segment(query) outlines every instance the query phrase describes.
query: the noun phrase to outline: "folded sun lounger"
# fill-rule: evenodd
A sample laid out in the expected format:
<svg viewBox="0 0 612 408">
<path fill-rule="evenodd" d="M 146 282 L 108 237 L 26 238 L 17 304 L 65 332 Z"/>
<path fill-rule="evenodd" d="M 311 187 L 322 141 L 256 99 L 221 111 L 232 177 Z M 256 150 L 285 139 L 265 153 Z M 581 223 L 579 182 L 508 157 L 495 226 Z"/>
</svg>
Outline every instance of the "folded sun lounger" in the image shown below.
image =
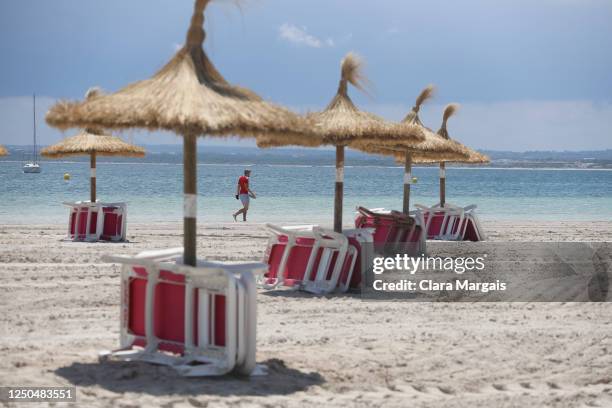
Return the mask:
<svg viewBox="0 0 612 408">
<path fill-rule="evenodd" d="M 127 207 L 125 204 L 111 205 L 102 204 L 102 213 L 103 217 L 102 226 L 102 230 L 100 236 L 100 240 L 113 241 L 124 241 L 126 237 L 126 227 Z"/>
<path fill-rule="evenodd" d="M 359 289 L 364 275 L 372 266 L 374 256 L 373 239 L 373 230 L 368 228 L 360 228 L 358 229 L 343 230 L 343 234 L 347 237 L 349 243 L 349 247 L 354 249 L 354 264 L 353 268 L 349 269 L 343 269 L 338 284 L 342 292 L 351 289 Z"/>
<path fill-rule="evenodd" d="M 78 202 L 65 202 L 64 205 L 70 207 L 68 233 L 68 237 L 75 241 L 81 241 L 94 242 L 99 240 L 112 241 L 123 241 L 126 239 L 127 211 L 127 205 L 124 203 L 102 203 L 100 202 L 92 203 L 88 201 Z"/>
<path fill-rule="evenodd" d="M 465 207 L 460 207 L 447 203 L 441 208 L 439 204 L 429 207 L 417 204 L 416 207 L 420 209 L 423 213 L 427 230 L 427 239 L 442 240 L 461 241 L 465 240 L 476 241 L 481 241 L 486 239 L 475 211 L 477 205 L 472 205 Z"/>
<path fill-rule="evenodd" d="M 99 208 L 96 203 L 84 202 L 77 202 L 73 203 L 65 202 L 64 205 L 70 207 L 69 219 L 68 236 L 71 239 L 77 241 L 97 241 L 99 237 L 97 233 L 98 229 L 98 216 Z"/>
<path fill-rule="evenodd" d="M 418 255 L 426 253 L 426 244 L 425 221 L 423 214 L 420 210 L 417 209 L 409 212 L 409 217 L 415 220 L 411 227 L 404 230 L 402 235 L 397 239 L 403 247 L 399 252 L 406 253 L 410 255 Z M 399 214 L 405 217 L 404 213 L 393 211 L 394 213 Z"/>
<path fill-rule="evenodd" d="M 355 222 L 356 228 L 371 228 L 373 231 L 373 238 L 375 252 L 385 254 L 404 253 L 416 255 L 425 252 L 424 240 L 422 236 L 423 226 L 423 220 L 418 212 L 414 212 L 408 215 L 395 211 L 388 211 L 380 208 L 372 210 L 362 207 L 357 208 L 358 213 Z"/>
<path fill-rule="evenodd" d="M 344 277 L 349 280 L 357 258 L 356 249 L 349 246 L 348 240 L 344 235 L 316 226 L 281 227 L 271 224 L 266 224 L 270 237 L 265 254 L 264 260 L 269 266 L 267 272 L 260 281 L 260 285 L 268 290 L 280 287 L 289 287 L 303 290 L 317 294 L 325 294 L 336 290 L 340 276 Z M 348 285 L 343 284 L 339 289 L 344 290 L 348 289 Z"/>
<path fill-rule="evenodd" d="M 267 265 L 261 264 L 240 264 L 232 265 L 200 261 L 196 267 L 181 265 L 182 249 L 168 251 L 144 252 L 135 257 L 121 256 L 106 256 L 104 260 L 123 264 L 121 275 L 121 302 L 120 349 L 100 354 L 102 359 L 138 360 L 171 366 L 184 376 L 201 376 L 222 375 L 232 371 L 244 375 L 256 373 L 255 353 L 256 349 L 256 294 L 254 274 L 263 273 Z"/>
</svg>

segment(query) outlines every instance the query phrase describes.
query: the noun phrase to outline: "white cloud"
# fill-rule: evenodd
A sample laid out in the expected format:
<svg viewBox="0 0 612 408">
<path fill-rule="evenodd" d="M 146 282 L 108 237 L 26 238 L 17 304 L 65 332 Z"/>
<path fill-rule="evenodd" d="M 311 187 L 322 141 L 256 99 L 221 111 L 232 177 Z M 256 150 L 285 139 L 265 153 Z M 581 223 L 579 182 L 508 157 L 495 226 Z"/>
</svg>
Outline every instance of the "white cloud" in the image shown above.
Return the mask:
<svg viewBox="0 0 612 408">
<path fill-rule="evenodd" d="M 320 48 L 324 46 L 332 47 L 336 44 L 333 39 L 329 38 L 322 40 L 308 33 L 306 27 L 301 28 L 289 23 L 284 23 L 278 29 L 280 38 L 294 44 L 315 48 Z"/>
</svg>

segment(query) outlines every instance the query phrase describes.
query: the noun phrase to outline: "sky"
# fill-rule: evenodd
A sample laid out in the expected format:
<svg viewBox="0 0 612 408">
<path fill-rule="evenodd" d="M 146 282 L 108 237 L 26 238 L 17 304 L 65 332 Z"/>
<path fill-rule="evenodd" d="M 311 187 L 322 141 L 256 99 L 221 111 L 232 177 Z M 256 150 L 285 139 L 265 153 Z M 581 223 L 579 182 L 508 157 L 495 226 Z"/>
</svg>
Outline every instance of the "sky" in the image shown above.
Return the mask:
<svg viewBox="0 0 612 408">
<path fill-rule="evenodd" d="M 435 131 L 439 126 L 445 103 L 460 102 L 461 108 L 448 124 L 451 136 L 475 148 L 494 150 L 587 150 L 612 148 L 612 0 L 429 0 L 243 0 L 239 8 L 230 0 L 211 3 L 206 16 L 206 52 L 228 81 L 251 88 L 265 98 L 302 112 L 323 109 L 337 89 L 340 59 L 349 51 L 354 51 L 366 60 L 365 72 L 372 85 L 368 96 L 352 88 L 350 94 L 357 106 L 392 120 L 399 120 L 408 112 L 420 90 L 429 83 L 437 86 L 436 98 L 420 110 L 423 121 Z M 0 144 L 29 144 L 32 136 L 32 94 L 36 92 L 39 143 L 51 144 L 72 133 L 63 134 L 43 123 L 46 110 L 58 99 L 79 99 L 93 85 L 113 92 L 133 81 L 148 78 L 167 62 L 183 42 L 193 7 L 193 0 L 1 0 L 0 7 Z M 181 143 L 180 137 L 165 133 L 129 132 L 129 139 L 142 144 Z M 222 140 L 213 143 L 253 145 L 249 142 Z"/>
</svg>

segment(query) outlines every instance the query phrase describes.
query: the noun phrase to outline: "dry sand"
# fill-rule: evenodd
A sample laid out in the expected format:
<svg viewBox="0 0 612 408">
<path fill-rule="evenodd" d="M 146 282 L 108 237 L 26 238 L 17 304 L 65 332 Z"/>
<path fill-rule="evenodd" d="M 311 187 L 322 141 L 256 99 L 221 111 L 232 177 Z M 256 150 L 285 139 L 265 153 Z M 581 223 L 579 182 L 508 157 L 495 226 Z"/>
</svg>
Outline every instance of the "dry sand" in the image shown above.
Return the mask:
<svg viewBox="0 0 612 408">
<path fill-rule="evenodd" d="M 132 363 L 97 363 L 97 351 L 118 346 L 119 266 L 101 263 L 101 254 L 135 254 L 144 249 L 160 249 L 181 246 L 181 225 L 177 224 L 129 225 L 129 244 L 88 244 L 62 241 L 66 227 L 54 225 L 0 226 L 0 386 L 77 385 L 78 407 L 134 407 L 301 406 L 496 407 L 552 406 L 557 407 L 612 406 L 612 303 L 436 303 L 362 302 L 357 295 L 319 297 L 293 292 L 258 293 L 258 362 L 269 365 L 269 376 L 246 379 L 232 377 L 197 379 L 179 378 L 168 368 Z M 486 222 L 491 241 L 612 241 L 612 222 Z M 214 261 L 260 261 L 267 237 L 261 225 L 250 224 L 201 225 L 198 230 L 199 253 Z"/>
</svg>

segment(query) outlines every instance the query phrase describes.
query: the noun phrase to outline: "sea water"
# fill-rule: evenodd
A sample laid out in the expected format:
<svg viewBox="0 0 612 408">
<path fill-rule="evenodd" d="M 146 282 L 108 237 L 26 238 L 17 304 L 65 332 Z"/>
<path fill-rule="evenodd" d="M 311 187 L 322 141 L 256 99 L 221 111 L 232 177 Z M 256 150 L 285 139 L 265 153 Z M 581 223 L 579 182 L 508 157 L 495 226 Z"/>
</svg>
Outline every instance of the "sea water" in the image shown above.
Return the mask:
<svg viewBox="0 0 612 408">
<path fill-rule="evenodd" d="M 457 168 L 447 168 L 446 194 L 448 203 L 464 206 L 475 203 L 483 219 L 511 220 L 612 220 L 612 171 L 596 170 Z M 241 207 L 235 196 L 237 180 L 246 166 L 252 170 L 251 187 L 257 194 L 257 199 L 251 201 L 249 220 L 255 222 L 304 223 L 332 224 L 335 172 L 334 165 L 309 165 L 298 162 L 291 164 L 198 164 L 198 217 L 200 222 L 233 222 L 231 214 Z M 23 174 L 20 162 L 2 160 L 0 164 L 0 224 L 66 222 L 67 210 L 62 201 L 89 200 L 89 162 L 45 161 L 41 174 Z M 115 162 L 99 161 L 97 171 L 97 196 L 99 200 L 109 202 L 128 202 L 128 218 L 133 222 L 156 222 L 181 221 L 183 189 L 182 167 L 180 163 Z M 345 171 L 344 198 L 344 221 L 349 225 L 357 205 L 401 210 L 403 186 L 403 168 L 396 166 L 347 166 Z M 411 203 L 433 205 L 439 201 L 438 169 L 434 167 L 415 167 L 412 174 L 419 180 L 412 187 Z M 70 181 L 63 180 L 64 173 L 70 173 Z"/>
</svg>

